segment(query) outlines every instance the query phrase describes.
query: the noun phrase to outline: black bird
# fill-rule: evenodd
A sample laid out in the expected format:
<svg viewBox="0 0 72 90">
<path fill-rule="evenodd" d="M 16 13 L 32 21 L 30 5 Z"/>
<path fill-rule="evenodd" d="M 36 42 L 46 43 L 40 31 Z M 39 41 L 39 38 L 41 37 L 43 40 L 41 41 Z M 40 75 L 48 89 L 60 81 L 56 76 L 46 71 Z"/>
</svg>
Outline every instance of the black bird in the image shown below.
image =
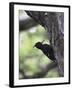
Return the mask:
<svg viewBox="0 0 72 90">
<path fill-rule="evenodd" d="M 44 42 L 38 42 L 33 46 L 39 49 L 50 59 L 55 62 L 56 60 L 55 56 L 54 55 L 54 51 L 51 45 L 45 44 L 42 43 Z"/>
</svg>

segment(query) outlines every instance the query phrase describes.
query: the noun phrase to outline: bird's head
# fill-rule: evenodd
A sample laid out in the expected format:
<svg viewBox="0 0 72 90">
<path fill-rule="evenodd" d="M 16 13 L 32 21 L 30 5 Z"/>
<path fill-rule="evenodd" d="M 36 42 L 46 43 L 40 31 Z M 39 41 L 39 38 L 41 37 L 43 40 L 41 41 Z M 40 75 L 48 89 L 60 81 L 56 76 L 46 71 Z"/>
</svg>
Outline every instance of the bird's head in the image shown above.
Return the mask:
<svg viewBox="0 0 72 90">
<path fill-rule="evenodd" d="M 33 46 L 39 49 L 43 48 L 42 47 L 42 43 L 45 41 L 43 40 L 42 42 L 38 42 Z"/>
<path fill-rule="evenodd" d="M 38 42 L 33 46 L 39 49 L 42 47 L 42 43 L 40 42 Z"/>
</svg>

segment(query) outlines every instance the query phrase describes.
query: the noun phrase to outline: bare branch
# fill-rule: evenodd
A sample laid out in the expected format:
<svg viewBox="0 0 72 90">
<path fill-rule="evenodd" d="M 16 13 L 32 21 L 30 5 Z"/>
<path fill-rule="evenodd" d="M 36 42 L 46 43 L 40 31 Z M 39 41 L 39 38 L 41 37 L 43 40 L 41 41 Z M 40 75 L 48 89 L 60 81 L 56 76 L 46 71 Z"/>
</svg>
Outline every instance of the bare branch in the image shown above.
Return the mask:
<svg viewBox="0 0 72 90">
<path fill-rule="evenodd" d="M 23 19 L 19 20 L 19 29 L 20 31 L 27 30 L 30 28 L 35 26 L 39 24 L 37 23 L 32 19 L 30 18 L 27 19 Z"/>
</svg>

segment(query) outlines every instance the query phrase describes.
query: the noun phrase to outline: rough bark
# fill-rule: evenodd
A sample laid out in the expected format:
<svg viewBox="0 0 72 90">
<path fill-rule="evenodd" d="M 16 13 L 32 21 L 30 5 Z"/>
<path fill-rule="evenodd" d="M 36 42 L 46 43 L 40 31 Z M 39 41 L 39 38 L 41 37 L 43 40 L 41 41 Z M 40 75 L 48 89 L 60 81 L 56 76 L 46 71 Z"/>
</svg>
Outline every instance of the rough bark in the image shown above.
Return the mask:
<svg viewBox="0 0 72 90">
<path fill-rule="evenodd" d="M 59 73 L 60 76 L 64 76 L 64 13 L 60 12 L 46 12 L 32 11 L 26 11 L 27 14 L 31 17 L 38 23 L 40 24 L 47 30 L 48 34 L 48 38 L 52 47 L 53 47 L 55 56 L 58 63 L 58 67 Z"/>
<path fill-rule="evenodd" d="M 28 30 L 28 29 L 37 25 L 39 23 L 34 22 L 36 21 L 30 18 L 26 18 L 28 19 L 22 18 L 24 19 L 20 19 L 19 22 L 19 28 L 20 32 L 24 30 Z"/>
</svg>

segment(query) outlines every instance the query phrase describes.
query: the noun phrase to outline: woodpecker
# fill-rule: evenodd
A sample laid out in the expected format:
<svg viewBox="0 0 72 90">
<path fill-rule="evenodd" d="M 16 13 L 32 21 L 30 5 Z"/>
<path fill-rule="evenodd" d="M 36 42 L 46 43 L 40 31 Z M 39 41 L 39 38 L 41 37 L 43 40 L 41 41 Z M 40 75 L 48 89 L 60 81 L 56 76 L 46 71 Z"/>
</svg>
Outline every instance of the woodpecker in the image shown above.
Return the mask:
<svg viewBox="0 0 72 90">
<path fill-rule="evenodd" d="M 54 55 L 54 51 L 51 45 L 45 44 L 42 43 L 44 42 L 38 42 L 33 46 L 39 49 L 51 60 L 55 62 L 56 60 L 55 56 Z"/>
</svg>

